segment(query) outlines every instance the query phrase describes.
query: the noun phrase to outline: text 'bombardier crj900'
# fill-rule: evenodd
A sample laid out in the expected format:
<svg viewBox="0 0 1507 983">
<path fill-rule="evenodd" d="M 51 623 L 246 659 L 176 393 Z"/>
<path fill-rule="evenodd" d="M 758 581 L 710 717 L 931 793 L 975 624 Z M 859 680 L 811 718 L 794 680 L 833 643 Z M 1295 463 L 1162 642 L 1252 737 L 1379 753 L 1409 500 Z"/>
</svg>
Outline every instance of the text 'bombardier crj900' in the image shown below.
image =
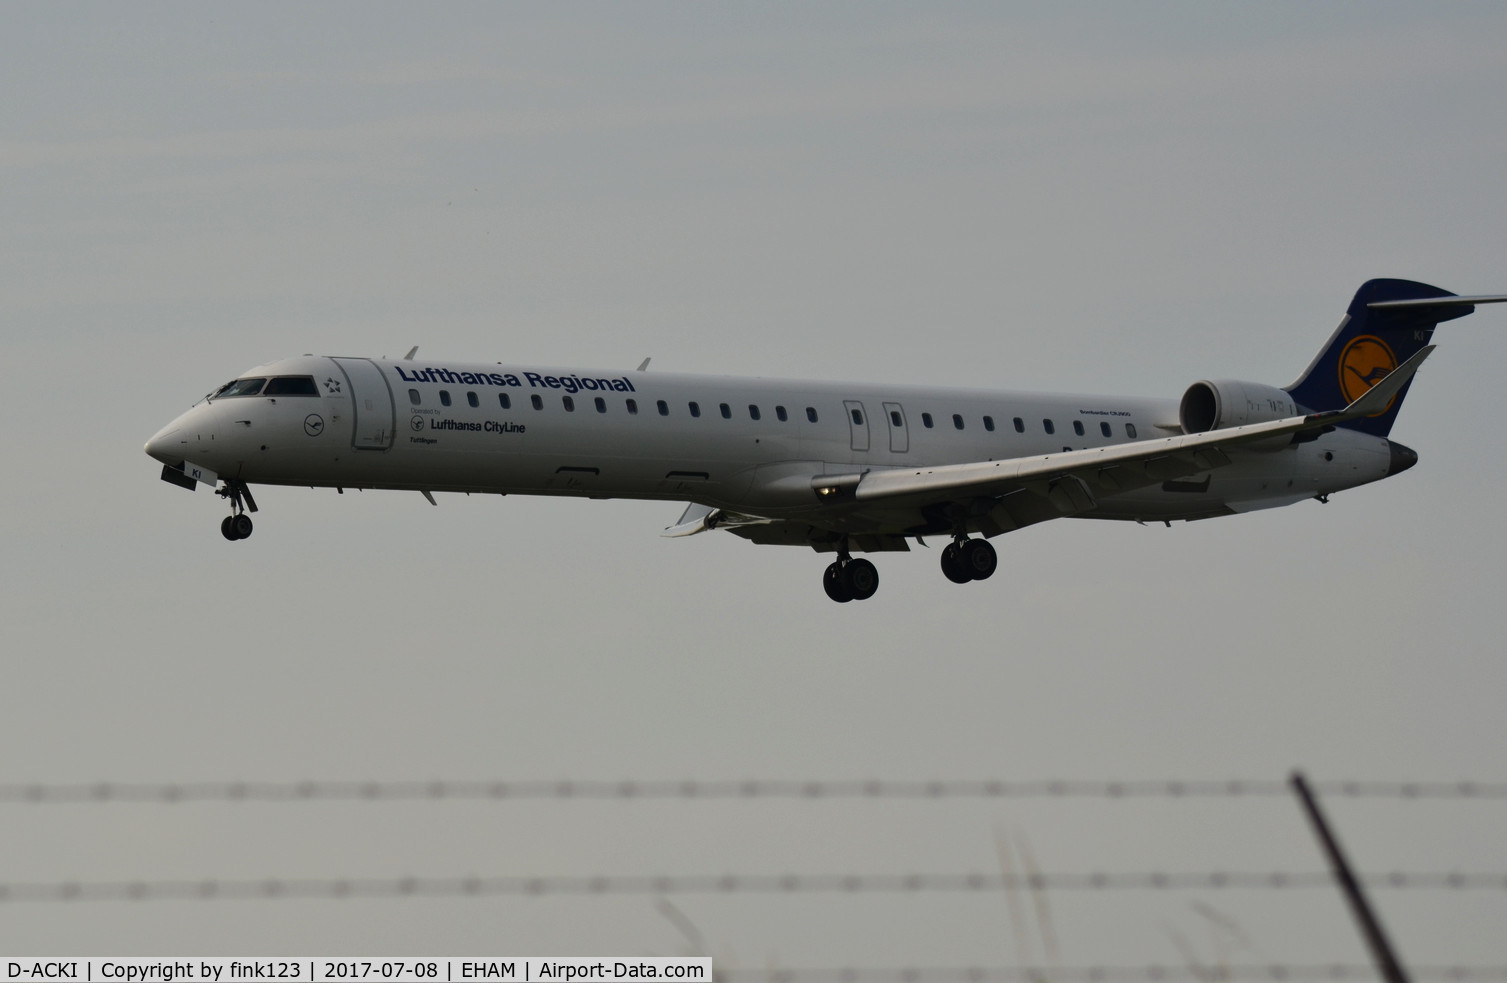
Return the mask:
<svg viewBox="0 0 1507 983">
<path fill-rule="evenodd" d="M 1058 517 L 1159 521 L 1205 519 L 1315 499 L 1399 473 L 1417 463 L 1415 452 L 1387 438 L 1414 374 L 1431 351 L 1434 327 L 1507 295 L 1465 297 L 1410 280 L 1378 279 L 1363 284 L 1328 343 L 1296 382 L 1284 388 L 1234 380 L 1195 381 L 1179 400 L 674 374 L 590 370 L 479 363 L 304 356 L 258 366 L 214 391 L 151 438 L 145 452 L 163 464 L 162 478 L 188 489 L 207 483 L 231 504 L 221 532 L 232 541 L 251 535 L 252 483 L 421 491 L 520 494 L 689 501 L 668 537 L 722 529 L 758 543 L 805 546 L 837 556 L 824 572 L 824 589 L 835 602 L 868 599 L 879 586 L 876 567 L 853 553 L 907 550 L 910 538 L 948 537 L 941 570 L 955 584 L 988 578 L 998 563 L 990 537 Z"/>
</svg>

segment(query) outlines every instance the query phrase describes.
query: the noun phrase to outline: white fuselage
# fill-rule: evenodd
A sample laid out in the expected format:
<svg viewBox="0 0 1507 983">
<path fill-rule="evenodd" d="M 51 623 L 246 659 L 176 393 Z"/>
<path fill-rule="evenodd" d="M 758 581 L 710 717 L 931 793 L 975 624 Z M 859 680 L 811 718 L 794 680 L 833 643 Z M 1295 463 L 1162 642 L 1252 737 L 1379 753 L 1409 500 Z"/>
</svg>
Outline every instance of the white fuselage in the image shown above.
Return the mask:
<svg viewBox="0 0 1507 983">
<path fill-rule="evenodd" d="M 787 518 L 818 517 L 833 510 L 813 493 L 811 477 L 995 460 L 1109 446 L 1181 433 L 1176 400 L 637 372 L 565 370 L 501 365 L 306 356 L 258 366 L 241 378 L 313 377 L 318 394 L 226 396 L 202 400 L 151 439 L 147 453 L 175 467 L 190 463 L 244 483 L 671 500 Z M 1388 440 L 1340 429 L 1306 442 L 1253 445 L 1232 451 L 1233 463 L 1215 471 L 1103 498 L 1083 517 L 1148 520 L 1198 518 L 1279 505 L 1324 495 L 1385 477 L 1392 463 Z M 926 518 L 900 508 L 879 524 L 914 533 Z"/>
</svg>

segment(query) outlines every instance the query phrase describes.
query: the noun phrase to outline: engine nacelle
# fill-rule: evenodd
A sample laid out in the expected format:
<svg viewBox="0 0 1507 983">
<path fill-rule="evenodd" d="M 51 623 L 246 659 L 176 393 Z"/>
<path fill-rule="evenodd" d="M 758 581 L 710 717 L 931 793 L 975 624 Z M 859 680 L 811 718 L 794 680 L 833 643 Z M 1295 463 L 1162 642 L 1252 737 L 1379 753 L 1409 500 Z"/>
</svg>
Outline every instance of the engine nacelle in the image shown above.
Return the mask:
<svg viewBox="0 0 1507 983">
<path fill-rule="evenodd" d="M 1180 403 L 1179 421 L 1185 433 L 1192 434 L 1256 423 L 1273 421 L 1300 415 L 1296 403 L 1286 391 L 1273 386 L 1236 380 L 1197 381 L 1187 389 Z"/>
</svg>

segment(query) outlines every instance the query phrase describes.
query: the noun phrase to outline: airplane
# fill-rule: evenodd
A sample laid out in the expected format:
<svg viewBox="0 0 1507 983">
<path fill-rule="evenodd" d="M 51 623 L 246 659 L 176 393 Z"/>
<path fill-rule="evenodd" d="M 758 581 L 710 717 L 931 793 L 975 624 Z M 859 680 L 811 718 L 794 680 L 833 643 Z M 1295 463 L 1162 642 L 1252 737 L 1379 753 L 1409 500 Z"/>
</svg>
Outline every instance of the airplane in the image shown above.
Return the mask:
<svg viewBox="0 0 1507 983">
<path fill-rule="evenodd" d="M 941 568 L 958 585 L 990 578 L 998 564 L 992 537 L 1060 516 L 1169 523 L 1231 515 L 1316 499 L 1400 473 L 1418 462 L 1416 452 L 1387 438 L 1416 372 L 1431 352 L 1434 327 L 1507 295 L 1462 296 L 1406 279 L 1374 279 L 1361 286 L 1335 332 L 1295 383 L 1284 387 L 1227 379 L 1196 381 L 1177 399 L 770 379 L 648 372 L 648 358 L 632 372 L 415 360 L 416 347 L 402 359 L 305 355 L 256 366 L 208 394 L 146 442 L 145 453 L 163 464 L 161 479 L 191 490 L 207 484 L 230 503 L 220 531 L 231 542 L 251 536 L 255 484 L 418 491 L 433 505 L 435 492 L 552 495 L 689 502 L 665 536 L 682 537 L 721 528 L 758 544 L 797 545 L 837 556 L 823 571 L 824 592 L 837 603 L 869 599 L 878 590 L 878 569 L 859 553 L 909 550 L 909 541 L 942 536 Z"/>
</svg>

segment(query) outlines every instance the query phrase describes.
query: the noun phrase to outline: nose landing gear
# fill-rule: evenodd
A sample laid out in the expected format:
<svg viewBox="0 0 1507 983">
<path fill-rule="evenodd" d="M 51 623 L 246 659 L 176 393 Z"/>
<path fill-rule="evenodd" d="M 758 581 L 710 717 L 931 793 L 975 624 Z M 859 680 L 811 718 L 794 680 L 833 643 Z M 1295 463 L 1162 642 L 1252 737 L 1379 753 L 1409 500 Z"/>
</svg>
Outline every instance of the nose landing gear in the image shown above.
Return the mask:
<svg viewBox="0 0 1507 983">
<path fill-rule="evenodd" d="M 826 568 L 823 578 L 823 586 L 830 599 L 839 603 L 845 603 L 852 600 L 865 600 L 873 596 L 877 590 L 879 579 L 877 568 L 867 559 L 851 559 L 845 543 L 837 559 Z"/>
<path fill-rule="evenodd" d="M 221 532 L 226 540 L 235 541 L 249 537 L 253 530 L 253 523 L 247 512 L 257 512 L 258 508 L 248 486 L 243 481 L 226 479 L 223 487 L 215 493 L 229 501 L 233 512 L 221 522 Z"/>
<path fill-rule="evenodd" d="M 960 584 L 986 579 L 992 575 L 997 567 L 997 553 L 990 543 L 983 539 L 969 539 L 963 536 L 959 536 L 942 551 L 941 562 L 942 571 L 950 581 Z"/>
<path fill-rule="evenodd" d="M 225 517 L 221 524 L 221 533 L 227 540 L 234 541 L 249 537 L 253 529 L 253 523 L 249 516 L 241 514 Z"/>
</svg>

